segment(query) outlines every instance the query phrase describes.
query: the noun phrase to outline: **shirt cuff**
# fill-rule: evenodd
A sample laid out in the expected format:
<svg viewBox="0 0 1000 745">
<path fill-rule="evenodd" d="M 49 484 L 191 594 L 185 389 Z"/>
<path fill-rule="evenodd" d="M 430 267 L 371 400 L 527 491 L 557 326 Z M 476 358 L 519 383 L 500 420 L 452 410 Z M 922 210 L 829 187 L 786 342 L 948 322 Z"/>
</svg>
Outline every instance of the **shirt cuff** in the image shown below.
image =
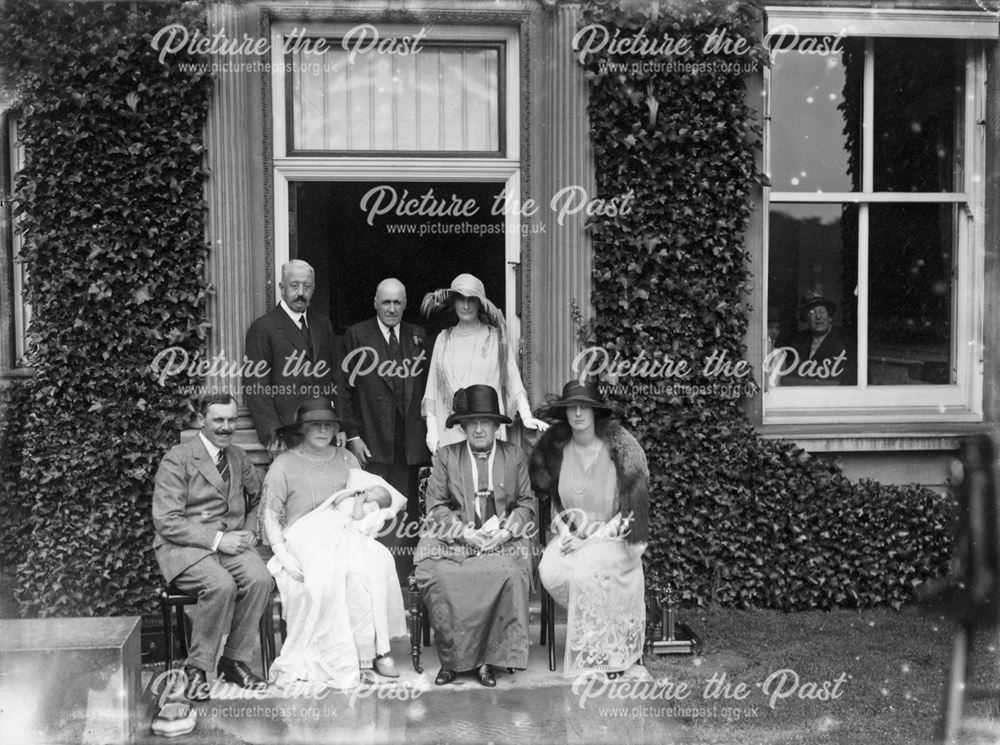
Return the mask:
<svg viewBox="0 0 1000 745">
<path fill-rule="evenodd" d="M 214 552 L 217 552 L 222 539 L 224 535 L 224 531 L 218 531 L 213 542 L 211 550 Z"/>
<path fill-rule="evenodd" d="M 347 442 L 350 442 L 361 439 L 359 434 L 355 436 L 347 438 Z"/>
</svg>

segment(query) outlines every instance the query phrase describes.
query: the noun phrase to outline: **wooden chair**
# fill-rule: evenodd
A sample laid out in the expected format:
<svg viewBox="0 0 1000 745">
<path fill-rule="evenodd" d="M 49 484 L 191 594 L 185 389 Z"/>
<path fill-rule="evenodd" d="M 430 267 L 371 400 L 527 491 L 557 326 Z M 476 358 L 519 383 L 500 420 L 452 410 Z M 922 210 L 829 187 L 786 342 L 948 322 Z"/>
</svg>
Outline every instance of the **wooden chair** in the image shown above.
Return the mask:
<svg viewBox="0 0 1000 745">
<path fill-rule="evenodd" d="M 422 651 L 421 643 L 425 646 L 430 646 L 430 626 L 428 612 L 418 588 L 415 574 L 411 573 L 407 579 L 404 595 L 406 608 L 406 614 L 411 646 L 411 660 L 414 670 L 418 673 L 422 673 L 423 669 L 420 661 Z M 418 489 L 419 516 L 422 521 L 426 513 L 426 491 L 431 471 L 431 467 L 421 467 L 418 476 Z"/>
<path fill-rule="evenodd" d="M 188 634 L 184 606 L 197 604 L 197 597 L 183 592 L 172 583 L 166 587 L 158 589 L 158 597 L 161 608 L 165 657 L 165 670 L 169 671 L 173 667 L 174 653 L 174 635 L 170 632 L 174 615 L 176 619 L 176 633 L 181 658 L 188 655 Z M 281 610 L 280 597 L 274 589 L 271 600 L 262 615 L 259 626 L 260 634 L 260 649 L 262 662 L 263 676 L 267 680 L 270 665 L 276 655 L 274 628 L 274 615 L 276 608 L 280 619 Z M 279 620 L 279 629 L 284 641 L 286 631 L 285 624 L 283 620 Z"/>
<path fill-rule="evenodd" d="M 540 577 L 538 583 L 541 604 L 540 625 L 540 645 L 547 646 L 549 667 L 550 671 L 556 671 L 555 620 L 555 601 L 541 584 Z M 551 522 L 551 500 L 546 500 L 544 505 L 539 504 L 539 545 L 542 550 L 547 544 L 549 526 Z"/>
</svg>

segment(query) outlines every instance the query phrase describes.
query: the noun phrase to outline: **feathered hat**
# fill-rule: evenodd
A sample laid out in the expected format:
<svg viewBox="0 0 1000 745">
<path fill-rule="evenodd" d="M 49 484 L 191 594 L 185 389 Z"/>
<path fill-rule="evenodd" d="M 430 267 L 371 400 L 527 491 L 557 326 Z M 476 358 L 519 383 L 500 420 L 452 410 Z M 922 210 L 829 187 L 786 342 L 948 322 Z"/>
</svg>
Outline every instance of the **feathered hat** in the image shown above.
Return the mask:
<svg viewBox="0 0 1000 745">
<path fill-rule="evenodd" d="M 445 307 L 453 294 L 476 298 L 492 325 L 501 330 L 505 330 L 505 321 L 500 309 L 486 297 L 484 285 L 481 280 L 469 273 L 462 273 L 455 277 L 449 288 L 442 288 L 426 294 L 421 302 L 421 311 L 423 315 L 429 317 L 431 313 Z"/>
</svg>

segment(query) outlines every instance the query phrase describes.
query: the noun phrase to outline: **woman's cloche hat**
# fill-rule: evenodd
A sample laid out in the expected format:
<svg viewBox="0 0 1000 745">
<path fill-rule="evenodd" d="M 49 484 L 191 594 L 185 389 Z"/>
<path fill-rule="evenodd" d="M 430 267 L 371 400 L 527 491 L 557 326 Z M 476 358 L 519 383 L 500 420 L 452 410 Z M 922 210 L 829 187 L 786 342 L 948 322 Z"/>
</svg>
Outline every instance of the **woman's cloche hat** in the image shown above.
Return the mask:
<svg viewBox="0 0 1000 745">
<path fill-rule="evenodd" d="M 546 418 L 562 418 L 563 412 L 559 410 L 578 405 L 602 411 L 615 412 L 615 407 L 606 401 L 601 395 L 595 382 L 589 381 L 583 383 L 575 379 L 567 382 L 563 387 L 561 396 L 557 398 L 549 395 L 549 400 L 539 413 Z"/>
<path fill-rule="evenodd" d="M 492 386 L 477 384 L 456 391 L 452 404 L 453 412 L 446 421 L 446 427 L 450 428 L 466 420 L 471 419 L 483 418 L 492 419 L 499 424 L 511 424 L 512 420 L 500 412 L 499 401 L 497 392 Z"/>
<path fill-rule="evenodd" d="M 324 397 L 318 396 L 302 400 L 296 410 L 293 422 L 280 428 L 279 432 L 283 434 L 297 434 L 301 433 L 303 425 L 309 422 L 334 422 L 343 427 L 347 425 L 356 426 L 353 421 L 338 416 L 331 401 Z"/>
<path fill-rule="evenodd" d="M 421 304 L 421 311 L 425 317 L 446 305 L 453 294 L 476 298 L 493 325 L 502 330 L 505 326 L 503 315 L 497 306 L 486 297 L 484 284 L 480 279 L 469 273 L 463 273 L 456 276 L 449 287 L 436 290 L 425 295 Z"/>
</svg>

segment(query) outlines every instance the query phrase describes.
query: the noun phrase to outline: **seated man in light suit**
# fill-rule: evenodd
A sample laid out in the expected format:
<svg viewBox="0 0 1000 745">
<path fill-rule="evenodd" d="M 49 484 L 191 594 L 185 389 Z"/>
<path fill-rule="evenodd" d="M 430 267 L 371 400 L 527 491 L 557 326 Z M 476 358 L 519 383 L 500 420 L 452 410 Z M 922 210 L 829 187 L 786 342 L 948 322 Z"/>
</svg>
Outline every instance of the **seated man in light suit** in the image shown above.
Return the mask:
<svg viewBox="0 0 1000 745">
<path fill-rule="evenodd" d="M 188 681 L 185 693 L 190 700 L 203 701 L 209 698 L 206 671 L 212 667 L 224 634 L 229 633 L 218 667 L 219 676 L 245 688 L 263 689 L 267 684 L 246 666 L 253 650 L 260 618 L 269 600 L 274 581 L 254 547 L 258 543 L 256 506 L 260 493 L 260 479 L 244 451 L 231 443 L 238 412 L 237 402 L 230 394 L 203 397 L 196 422 L 202 430 L 197 437 L 173 447 L 163 458 L 156 474 L 152 505 L 155 555 L 164 578 L 182 591 L 197 596 L 198 601 L 189 611 L 192 621 L 191 643 L 184 670 Z"/>
</svg>

